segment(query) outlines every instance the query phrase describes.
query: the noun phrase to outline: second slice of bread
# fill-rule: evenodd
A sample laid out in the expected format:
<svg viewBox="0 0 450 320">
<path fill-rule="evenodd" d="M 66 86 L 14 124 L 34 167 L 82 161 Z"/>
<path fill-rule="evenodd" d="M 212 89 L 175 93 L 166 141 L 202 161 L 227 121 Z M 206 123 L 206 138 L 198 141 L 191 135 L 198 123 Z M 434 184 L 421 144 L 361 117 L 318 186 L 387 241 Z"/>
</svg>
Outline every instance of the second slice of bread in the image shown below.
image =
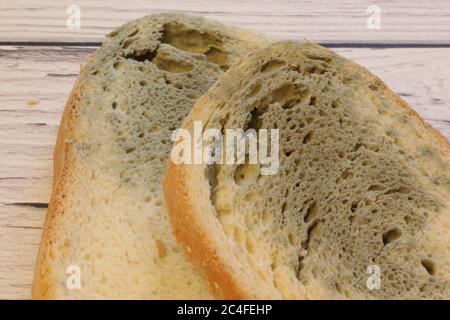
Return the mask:
<svg viewBox="0 0 450 320">
<path fill-rule="evenodd" d="M 176 164 L 170 162 L 165 184 L 165 196 L 175 234 L 217 289 L 219 296 L 224 298 L 355 299 L 450 298 L 450 144 L 442 135 L 427 124 L 380 80 L 363 68 L 324 48 L 310 43 L 288 43 L 275 44 L 250 56 L 227 72 L 198 102 L 182 126 L 192 132 L 194 121 L 201 121 L 205 129 L 217 129 L 226 135 L 227 129 L 280 129 L 280 167 L 275 175 L 260 175 L 261 166 L 252 164 Z"/>
</svg>

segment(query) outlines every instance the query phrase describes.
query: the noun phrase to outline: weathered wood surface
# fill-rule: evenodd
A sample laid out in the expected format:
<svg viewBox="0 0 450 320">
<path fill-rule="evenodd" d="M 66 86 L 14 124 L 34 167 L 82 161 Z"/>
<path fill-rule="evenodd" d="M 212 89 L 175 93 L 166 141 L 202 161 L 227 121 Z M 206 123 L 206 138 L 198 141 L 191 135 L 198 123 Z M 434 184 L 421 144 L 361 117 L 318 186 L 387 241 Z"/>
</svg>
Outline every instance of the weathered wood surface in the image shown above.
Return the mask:
<svg viewBox="0 0 450 320">
<path fill-rule="evenodd" d="M 299 39 L 304 38 L 317 42 L 387 42 L 450 43 L 450 0 L 413 0 L 407 1 L 379 0 L 375 1 L 369 0 L 356 1 L 352 0 L 326 1 L 302 0 L 198 0 L 194 1 L 178 0 L 111 0 L 107 1 L 93 0 L 79 0 L 75 1 L 63 0 L 27 0 L 15 1 L 1 0 L 0 5 L 0 41 L 101 41 L 107 32 L 127 21 L 152 13 L 181 11 L 191 14 L 197 14 L 231 24 L 251 28 L 277 38 Z M 70 4 L 77 4 L 81 10 L 81 28 L 73 30 L 68 29 L 65 22 L 70 15 L 65 12 Z M 366 11 L 370 5 L 377 5 L 381 10 L 381 30 L 368 30 L 366 21 L 371 14 Z"/>
<path fill-rule="evenodd" d="M 62 111 L 81 64 L 85 62 L 87 56 L 95 48 L 71 47 L 32 47 L 0 46 L 0 298 L 29 298 L 33 270 L 51 189 L 52 151 Z M 450 138 L 450 58 L 450 49 L 403 48 L 405 49 L 334 49 L 339 53 L 360 63 L 376 74 L 406 100 L 426 119 Z"/>
</svg>

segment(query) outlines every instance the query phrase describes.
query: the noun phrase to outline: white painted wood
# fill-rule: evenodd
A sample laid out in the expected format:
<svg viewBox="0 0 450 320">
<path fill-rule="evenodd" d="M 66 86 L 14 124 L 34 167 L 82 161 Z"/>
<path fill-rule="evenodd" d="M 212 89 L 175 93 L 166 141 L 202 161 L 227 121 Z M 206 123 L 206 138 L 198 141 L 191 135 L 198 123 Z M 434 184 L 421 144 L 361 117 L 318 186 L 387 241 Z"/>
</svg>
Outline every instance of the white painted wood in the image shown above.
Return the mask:
<svg viewBox="0 0 450 320">
<path fill-rule="evenodd" d="M 36 47 L 22 47 L 0 46 L 0 298 L 29 298 L 34 265 L 46 212 L 45 206 L 50 198 L 52 169 L 52 151 L 62 111 L 80 66 L 94 49 L 90 48 Z M 360 63 L 376 74 L 409 102 L 413 108 L 450 138 L 450 48 L 448 49 L 338 49 L 339 53 Z"/>
<path fill-rule="evenodd" d="M 398 0 L 324 0 L 320 1 L 308 0 L 200 0 L 193 1 L 179 0 L 111 0 L 107 1 L 93 0 L 1 0 L 0 5 L 0 41 L 101 41 L 107 32 L 128 21 L 152 13 L 182 11 L 191 14 L 197 14 L 231 24 L 246 27 L 263 32 L 273 37 L 287 39 L 300 39 L 305 38 L 317 42 L 393 42 L 450 43 L 450 0 L 412 0 L 408 1 Z M 81 9 L 81 30 L 71 30 L 66 27 L 66 21 L 69 16 L 66 11 L 70 4 L 77 4 Z M 365 11 L 371 5 L 378 5 L 381 10 L 381 30 L 372 30 L 367 29 L 367 18 L 371 15 Z"/>
</svg>

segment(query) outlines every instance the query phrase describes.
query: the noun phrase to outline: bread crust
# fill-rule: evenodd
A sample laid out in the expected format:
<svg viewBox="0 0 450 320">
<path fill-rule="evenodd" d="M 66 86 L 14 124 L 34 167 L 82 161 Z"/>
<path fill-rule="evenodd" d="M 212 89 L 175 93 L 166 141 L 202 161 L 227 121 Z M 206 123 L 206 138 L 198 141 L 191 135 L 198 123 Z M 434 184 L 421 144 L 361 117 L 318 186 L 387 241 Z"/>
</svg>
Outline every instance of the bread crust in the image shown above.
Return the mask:
<svg viewBox="0 0 450 320">
<path fill-rule="evenodd" d="M 217 259 L 217 255 L 211 245 L 211 240 L 203 230 L 200 221 L 196 219 L 189 198 L 189 187 L 183 183 L 184 179 L 184 174 L 182 169 L 170 162 L 166 179 L 164 183 L 166 190 L 171 190 L 170 194 L 165 192 L 166 204 L 168 208 L 169 216 L 172 222 L 173 230 L 178 240 L 184 244 L 187 249 L 186 252 L 191 261 L 203 271 L 204 275 L 211 284 L 214 295 L 219 299 L 228 299 L 232 300 L 241 299 L 253 299 L 258 297 L 249 296 L 239 285 L 231 275 L 230 271 L 226 264 L 221 259 Z"/>
<path fill-rule="evenodd" d="M 53 155 L 53 171 L 52 194 L 47 212 L 45 225 L 37 260 L 32 287 L 32 299 L 58 299 L 55 284 L 56 280 L 55 273 L 48 262 L 52 255 L 52 244 L 54 237 L 54 231 L 58 219 L 63 213 L 60 201 L 60 196 L 65 193 L 72 161 L 70 153 L 70 147 L 66 141 L 73 135 L 73 124 L 75 117 L 75 110 L 80 100 L 81 90 L 81 80 L 78 78 L 75 83 L 64 109 L 57 137 Z"/>
<path fill-rule="evenodd" d="M 214 233 L 220 233 L 224 231 L 209 221 L 206 216 L 214 216 L 213 209 L 209 212 L 200 212 L 195 202 L 194 190 L 201 187 L 198 181 L 194 182 L 193 174 L 189 175 L 187 165 L 175 165 L 169 158 L 167 174 L 164 183 L 165 196 L 169 217 L 178 240 L 188 248 L 188 255 L 194 264 L 200 268 L 205 276 L 215 287 L 215 293 L 218 298 L 227 299 L 278 299 L 282 296 L 272 292 L 268 294 L 260 292 L 256 284 L 252 287 L 248 282 L 244 283 L 245 278 L 239 274 L 238 268 L 234 268 L 227 260 L 229 256 L 218 250 L 223 244 L 216 241 Z M 394 102 L 396 106 L 403 109 L 416 120 L 417 125 L 427 130 L 430 140 L 437 144 L 443 154 L 450 155 L 450 141 L 440 132 L 427 123 L 401 98 L 397 95 L 379 79 L 361 66 L 347 60 L 346 68 L 353 69 L 353 72 L 361 74 L 366 80 L 377 82 L 380 93 Z M 183 127 L 185 128 L 188 121 L 201 120 L 206 124 L 210 118 L 206 115 L 211 114 L 211 108 L 208 104 L 208 93 L 196 103 L 191 113 L 185 121 Z"/>
</svg>

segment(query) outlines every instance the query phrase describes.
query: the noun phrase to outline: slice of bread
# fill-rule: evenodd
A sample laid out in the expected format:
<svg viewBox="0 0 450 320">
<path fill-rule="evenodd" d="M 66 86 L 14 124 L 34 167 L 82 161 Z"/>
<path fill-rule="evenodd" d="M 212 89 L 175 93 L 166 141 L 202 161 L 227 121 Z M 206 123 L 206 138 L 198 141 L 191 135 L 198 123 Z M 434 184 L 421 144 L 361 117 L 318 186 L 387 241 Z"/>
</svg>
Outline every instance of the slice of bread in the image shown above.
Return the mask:
<svg viewBox="0 0 450 320">
<path fill-rule="evenodd" d="M 214 86 L 199 100 L 182 126 L 192 132 L 194 121 L 201 121 L 204 129 L 218 129 L 227 136 L 229 129 L 279 129 L 279 168 L 275 175 L 261 175 L 263 164 L 175 164 L 171 160 L 165 182 L 165 199 L 176 236 L 186 246 L 191 257 L 203 270 L 216 289 L 216 294 L 223 298 L 354 299 L 450 298 L 450 142 L 426 123 L 379 79 L 360 66 L 318 45 L 286 42 L 274 44 L 249 56 L 222 76 Z"/>
<path fill-rule="evenodd" d="M 166 299 L 201 299 L 213 297 L 207 284 L 185 257 L 183 250 L 172 234 L 163 199 L 162 182 L 171 145 L 171 130 L 178 127 L 189 112 L 197 98 L 203 94 L 229 66 L 253 50 L 265 44 L 266 39 L 253 33 L 229 27 L 197 17 L 191 17 L 179 14 L 160 14 L 146 17 L 126 24 L 110 34 L 98 51 L 92 55 L 78 78 L 64 112 L 54 157 L 54 185 L 35 275 L 33 290 L 33 298 L 73 299 L 77 298 Z M 79 279 L 82 286 L 77 290 Z"/>
</svg>

